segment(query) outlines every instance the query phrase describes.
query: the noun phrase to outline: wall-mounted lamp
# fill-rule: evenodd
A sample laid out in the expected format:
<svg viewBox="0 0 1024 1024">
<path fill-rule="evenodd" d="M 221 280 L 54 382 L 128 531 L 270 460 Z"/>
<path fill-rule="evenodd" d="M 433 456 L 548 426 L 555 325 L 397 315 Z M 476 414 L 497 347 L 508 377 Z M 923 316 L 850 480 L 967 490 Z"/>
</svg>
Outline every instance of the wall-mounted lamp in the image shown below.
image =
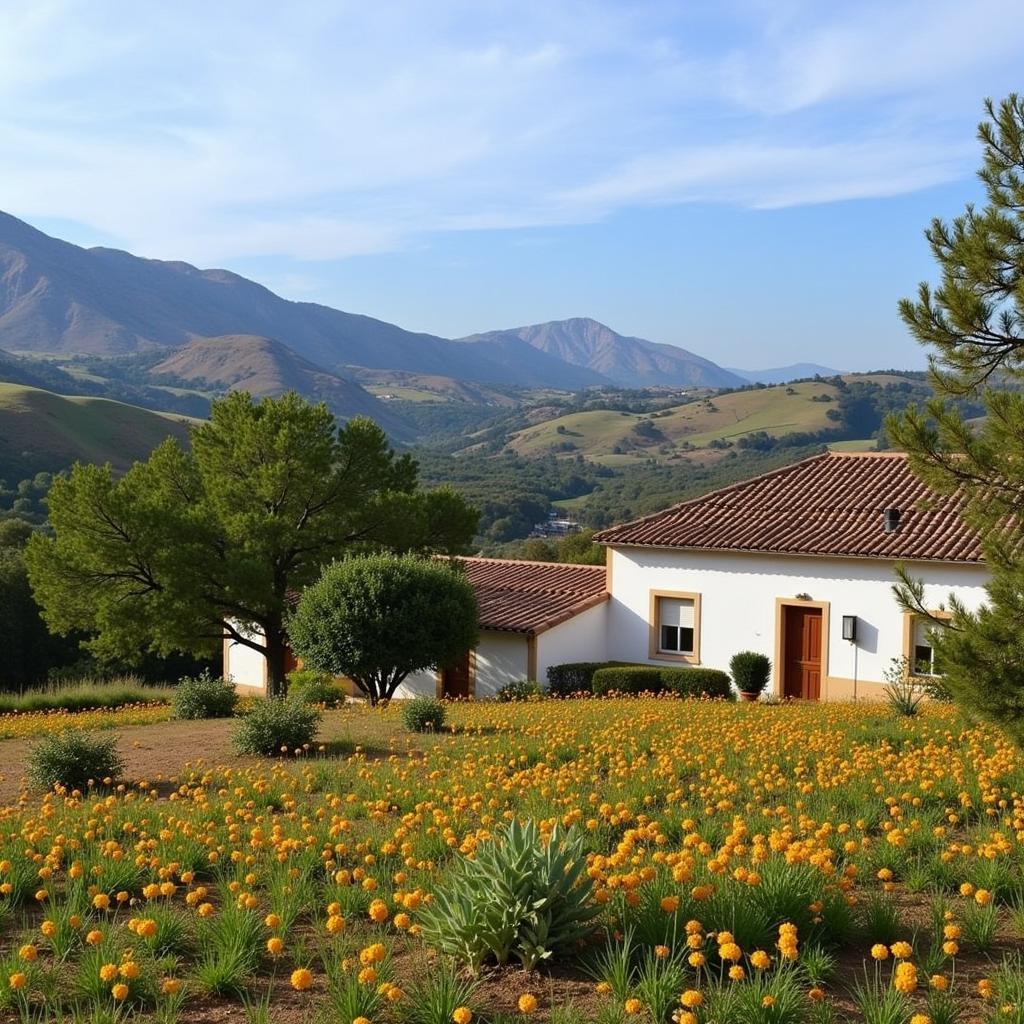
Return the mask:
<svg viewBox="0 0 1024 1024">
<path fill-rule="evenodd" d="M 851 615 L 844 615 L 842 618 L 842 639 L 853 642 L 856 642 L 857 622 L 857 616 Z"/>
</svg>

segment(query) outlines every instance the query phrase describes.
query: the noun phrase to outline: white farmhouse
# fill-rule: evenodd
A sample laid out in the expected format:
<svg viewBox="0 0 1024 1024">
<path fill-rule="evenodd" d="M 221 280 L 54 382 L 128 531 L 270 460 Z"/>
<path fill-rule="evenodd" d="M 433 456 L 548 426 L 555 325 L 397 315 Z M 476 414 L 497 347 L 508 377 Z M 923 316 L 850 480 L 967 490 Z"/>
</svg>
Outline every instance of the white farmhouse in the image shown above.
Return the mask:
<svg viewBox="0 0 1024 1024">
<path fill-rule="evenodd" d="M 892 660 L 905 658 L 915 674 L 927 676 L 934 666 L 925 623 L 900 609 L 891 590 L 898 561 L 924 582 L 928 610 L 941 615 L 951 593 L 970 609 L 984 602 L 987 576 L 978 539 L 961 517 L 956 499 L 937 497 L 911 473 L 905 454 L 895 453 L 825 453 L 597 534 L 607 551 L 606 567 L 476 558 L 462 559 L 480 608 L 481 644 L 452 667 L 408 678 L 398 696 L 492 697 L 506 682 L 527 678 L 544 680 L 551 664 L 602 660 L 726 669 L 733 654 L 748 649 L 766 654 L 773 662 L 773 692 L 780 697 L 832 700 L 878 698 Z M 258 654 L 225 642 L 225 671 L 241 687 L 264 688 L 266 671 Z"/>
<path fill-rule="evenodd" d="M 906 658 L 913 672 L 927 676 L 934 666 L 925 623 L 902 610 L 891 593 L 897 561 L 924 582 L 927 610 L 940 613 L 952 593 L 971 609 L 982 603 L 987 576 L 978 539 L 961 517 L 956 499 L 937 497 L 913 475 L 902 453 L 825 453 L 600 533 L 596 539 L 607 545 L 610 600 L 608 607 L 608 653 L 616 659 L 726 668 L 732 655 L 745 649 L 761 652 L 773 659 L 773 692 L 780 697 L 833 700 L 879 696 L 892 659 Z"/>
</svg>

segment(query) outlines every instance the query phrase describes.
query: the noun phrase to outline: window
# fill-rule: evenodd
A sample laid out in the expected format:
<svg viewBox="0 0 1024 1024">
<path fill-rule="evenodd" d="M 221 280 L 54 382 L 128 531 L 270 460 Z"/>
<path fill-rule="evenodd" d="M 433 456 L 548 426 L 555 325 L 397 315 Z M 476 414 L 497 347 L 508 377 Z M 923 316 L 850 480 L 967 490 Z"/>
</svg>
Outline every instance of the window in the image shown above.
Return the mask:
<svg viewBox="0 0 1024 1024">
<path fill-rule="evenodd" d="M 651 592 L 651 634 L 649 656 L 697 663 L 699 653 L 700 595 L 671 592 Z"/>
<path fill-rule="evenodd" d="M 694 603 L 692 599 L 680 599 L 662 598 L 659 603 L 659 651 L 683 654 L 692 654 L 694 649 Z"/>
<path fill-rule="evenodd" d="M 924 616 L 905 612 L 904 645 L 904 657 L 906 658 L 910 675 L 927 677 L 941 675 L 941 667 L 937 661 L 931 638 L 933 631 L 941 627 L 941 623 Z M 949 614 L 941 610 L 929 612 L 937 620 L 948 620 Z"/>
<path fill-rule="evenodd" d="M 911 673 L 915 675 L 933 676 L 937 674 L 935 659 L 935 653 L 930 641 L 929 632 L 932 625 L 928 620 L 916 616 L 913 623 L 913 629 L 911 659 Z"/>
</svg>

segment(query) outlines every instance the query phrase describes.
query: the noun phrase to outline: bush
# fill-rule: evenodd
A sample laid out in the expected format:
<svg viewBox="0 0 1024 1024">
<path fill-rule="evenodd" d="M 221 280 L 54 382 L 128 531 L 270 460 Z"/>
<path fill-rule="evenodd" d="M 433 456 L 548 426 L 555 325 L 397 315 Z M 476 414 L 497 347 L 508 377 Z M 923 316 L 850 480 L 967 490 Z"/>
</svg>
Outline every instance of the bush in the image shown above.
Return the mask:
<svg viewBox="0 0 1024 1024">
<path fill-rule="evenodd" d="M 332 707 L 345 702 L 346 695 L 334 677 L 328 673 L 307 669 L 299 669 L 287 674 L 288 696 L 304 700 L 311 704 Z"/>
<path fill-rule="evenodd" d="M 735 654 L 730 661 L 730 674 L 739 691 L 745 693 L 762 693 L 769 682 L 771 671 L 771 660 L 763 654 L 751 651 L 745 651 Z"/>
<path fill-rule="evenodd" d="M 613 692 L 625 694 L 660 693 L 665 687 L 662 678 L 662 669 L 655 666 L 615 666 L 599 668 L 592 676 L 592 692 L 599 696 Z"/>
<path fill-rule="evenodd" d="M 514 702 L 538 699 L 544 696 L 544 690 L 540 683 L 534 680 L 524 679 L 510 682 L 501 688 L 496 695 L 500 702 Z"/>
<path fill-rule="evenodd" d="M 440 700 L 430 697 L 416 697 L 404 703 L 401 712 L 404 725 L 409 730 L 418 732 L 439 731 L 443 728 L 446 718 L 447 710 L 445 706 Z"/>
<path fill-rule="evenodd" d="M 172 703 L 174 718 L 188 720 L 232 717 L 239 697 L 232 682 L 221 677 L 215 678 L 207 671 L 197 677 L 181 679 L 176 687 Z"/>
<path fill-rule="evenodd" d="M 663 684 L 666 690 L 683 697 L 705 697 L 731 699 L 734 697 L 728 674 L 721 670 L 702 667 L 674 668 L 661 670 Z"/>
<path fill-rule="evenodd" d="M 477 970 L 489 956 L 502 965 L 514 955 L 526 970 L 566 952 L 574 952 L 579 942 L 591 935 L 598 906 L 591 901 L 592 882 L 586 871 L 586 857 L 582 836 L 556 825 L 547 842 L 533 820 L 522 823 L 514 819 L 477 847 L 473 859 L 459 857 L 437 890 L 422 919 L 425 941 Z"/>
<path fill-rule="evenodd" d="M 593 675 L 592 688 L 595 695 L 601 696 L 612 692 L 630 694 L 670 692 L 683 697 L 710 697 L 731 698 L 732 692 L 728 675 L 721 670 L 697 667 L 687 668 L 640 665 L 617 665 L 598 669 Z"/>
<path fill-rule="evenodd" d="M 58 733 L 47 735 L 30 750 L 27 759 L 27 775 L 33 784 L 42 788 L 51 789 L 58 784 L 72 790 L 85 790 L 90 782 L 98 783 L 116 778 L 124 768 L 124 762 L 116 750 L 116 735 L 103 736 L 74 729 L 68 729 Z"/>
<path fill-rule="evenodd" d="M 271 756 L 280 753 L 290 753 L 311 744 L 320 725 L 321 713 L 315 706 L 301 699 L 290 699 L 275 697 L 260 700 L 244 715 L 233 737 L 233 743 L 237 751 L 243 754 Z"/>
<path fill-rule="evenodd" d="M 621 662 L 609 662 L 589 662 L 567 663 L 550 666 L 547 671 L 548 689 L 549 695 L 555 697 L 567 697 L 577 693 L 592 693 L 592 679 L 595 672 L 601 669 L 626 664 Z"/>
</svg>

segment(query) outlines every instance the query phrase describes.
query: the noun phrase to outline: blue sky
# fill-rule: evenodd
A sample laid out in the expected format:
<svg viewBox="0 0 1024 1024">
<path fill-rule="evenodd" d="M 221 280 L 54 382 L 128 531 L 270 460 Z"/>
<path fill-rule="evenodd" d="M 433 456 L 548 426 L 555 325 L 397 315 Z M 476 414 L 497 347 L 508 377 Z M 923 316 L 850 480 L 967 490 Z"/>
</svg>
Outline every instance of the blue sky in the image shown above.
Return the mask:
<svg viewBox="0 0 1024 1024">
<path fill-rule="evenodd" d="M 1024 24 L 1018 3 L 998 0 L 863 3 L 713 2 L 346 2 L 134 4 L 0 1 L 0 208 L 79 244 L 110 244 L 143 255 L 236 269 L 290 298 L 318 301 L 447 336 L 577 315 L 592 315 L 621 331 L 685 346 L 726 365 L 761 367 L 803 360 L 856 369 L 924 362 L 895 315 L 896 300 L 935 273 L 921 231 L 933 215 L 952 216 L 977 195 L 975 130 L 983 98 L 1023 88 Z"/>
</svg>

